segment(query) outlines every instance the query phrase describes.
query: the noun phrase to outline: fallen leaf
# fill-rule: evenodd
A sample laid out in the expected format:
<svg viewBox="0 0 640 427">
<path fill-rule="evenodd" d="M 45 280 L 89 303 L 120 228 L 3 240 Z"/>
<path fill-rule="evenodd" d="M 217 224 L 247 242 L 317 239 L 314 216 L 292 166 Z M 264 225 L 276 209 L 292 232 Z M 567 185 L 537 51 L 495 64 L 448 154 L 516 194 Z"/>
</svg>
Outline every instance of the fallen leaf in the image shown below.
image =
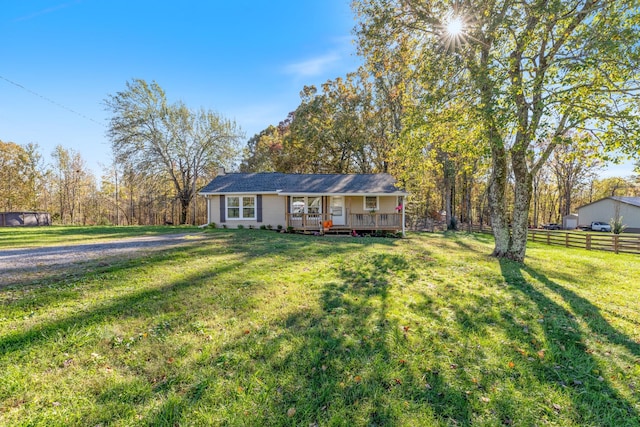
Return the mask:
<svg viewBox="0 0 640 427">
<path fill-rule="evenodd" d="M 402 383 L 402 381 L 400 379 L 396 378 L 394 379 L 395 383 L 401 385 Z"/>
<path fill-rule="evenodd" d="M 543 350 L 541 350 L 537 352 L 538 357 L 541 359 L 543 359 L 545 356 L 545 351 Z"/>
<path fill-rule="evenodd" d="M 250 330 L 247 329 L 242 332 L 246 335 L 249 334 L 250 334 Z"/>
<path fill-rule="evenodd" d="M 557 404 L 554 403 L 552 406 L 555 411 L 560 412 L 561 408 L 561 406 Z"/>
<path fill-rule="evenodd" d="M 287 412 L 287 416 L 291 418 L 292 417 L 296 414 L 296 410 L 293 406 L 292 408 L 289 408 Z"/>
<path fill-rule="evenodd" d="M 482 396 L 481 395 L 480 400 L 485 403 L 491 402 L 490 401 L 490 399 L 488 397 Z"/>
<path fill-rule="evenodd" d="M 511 361 L 508 363 L 508 367 L 510 368 L 514 368 L 515 367 L 515 363 Z"/>
<path fill-rule="evenodd" d="M 360 383 L 362 381 L 362 377 L 358 375 L 357 374 L 354 378 L 354 381 L 358 383 Z"/>
<path fill-rule="evenodd" d="M 326 365 L 322 365 L 321 369 L 323 370 L 321 371 L 326 371 L 327 370 L 327 366 Z"/>
</svg>

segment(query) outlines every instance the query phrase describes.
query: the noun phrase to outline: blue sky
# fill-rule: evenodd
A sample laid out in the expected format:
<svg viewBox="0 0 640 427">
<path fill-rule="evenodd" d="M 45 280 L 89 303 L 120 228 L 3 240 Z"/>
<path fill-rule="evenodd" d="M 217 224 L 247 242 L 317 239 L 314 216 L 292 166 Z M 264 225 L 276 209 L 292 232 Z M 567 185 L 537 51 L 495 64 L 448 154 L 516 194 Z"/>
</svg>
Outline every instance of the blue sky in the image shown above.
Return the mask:
<svg viewBox="0 0 640 427">
<path fill-rule="evenodd" d="M 299 105 L 299 93 L 304 85 L 319 84 L 357 69 L 361 61 L 356 55 L 351 31 L 355 23 L 348 0 L 235 0 L 231 1 L 95 0 L 0 0 L 0 135 L 0 140 L 23 144 L 36 142 L 47 158 L 57 144 L 79 151 L 98 178 L 111 160 L 109 142 L 105 135 L 107 121 L 110 116 L 103 104 L 105 97 L 125 89 L 126 81 L 137 78 L 158 82 L 171 101 L 181 100 L 194 109 L 204 107 L 236 120 L 249 137 L 272 124 L 277 124 Z"/>
<path fill-rule="evenodd" d="M 347 0 L 202 0 L 196 1 L 134 0 L 0 0 L 0 140 L 22 144 L 37 143 L 47 160 L 56 145 L 74 149 L 81 154 L 98 179 L 102 173 L 102 166 L 111 164 L 111 151 L 105 132 L 109 114 L 102 103 L 108 95 L 125 89 L 126 82 L 134 78 L 156 81 L 164 90 L 171 101 L 180 100 L 193 109 L 204 107 L 236 120 L 248 138 L 271 124 L 277 124 L 299 105 L 299 93 L 304 85 L 319 84 L 356 70 L 362 61 L 356 55 L 351 31 L 356 22 Z M 630 162 L 620 166 L 610 167 L 602 176 L 628 176 L 631 172 Z"/>
</svg>

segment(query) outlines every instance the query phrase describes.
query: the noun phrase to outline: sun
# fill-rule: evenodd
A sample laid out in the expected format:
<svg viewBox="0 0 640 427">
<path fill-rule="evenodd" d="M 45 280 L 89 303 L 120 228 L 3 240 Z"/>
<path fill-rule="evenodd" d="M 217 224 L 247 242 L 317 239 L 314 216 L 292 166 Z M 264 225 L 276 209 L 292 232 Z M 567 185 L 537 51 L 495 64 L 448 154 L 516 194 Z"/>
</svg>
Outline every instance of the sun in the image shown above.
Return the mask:
<svg viewBox="0 0 640 427">
<path fill-rule="evenodd" d="M 464 29 L 464 23 L 460 17 L 452 17 L 446 25 L 446 30 L 449 36 L 454 37 L 458 37 L 463 33 Z"/>
<path fill-rule="evenodd" d="M 442 23 L 440 36 L 446 50 L 454 51 L 462 47 L 462 46 L 466 41 L 468 29 L 468 25 L 467 22 L 462 14 L 455 14 L 453 13 L 447 17 L 449 19 L 444 19 Z"/>
</svg>

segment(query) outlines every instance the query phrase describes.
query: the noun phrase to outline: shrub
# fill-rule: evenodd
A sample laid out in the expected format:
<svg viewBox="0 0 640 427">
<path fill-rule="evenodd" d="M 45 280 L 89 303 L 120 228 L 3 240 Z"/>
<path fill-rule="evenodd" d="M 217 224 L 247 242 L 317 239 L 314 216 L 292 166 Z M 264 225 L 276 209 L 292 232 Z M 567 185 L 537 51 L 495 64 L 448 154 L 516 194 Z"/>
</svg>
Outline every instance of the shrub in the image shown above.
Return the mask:
<svg viewBox="0 0 640 427">
<path fill-rule="evenodd" d="M 237 224 L 237 229 L 243 229 L 245 228 L 244 225 L 240 224 L 238 226 Z"/>
<path fill-rule="evenodd" d="M 282 230 L 283 228 L 283 226 L 279 224 L 278 226 L 277 224 L 277 230 Z"/>
<path fill-rule="evenodd" d="M 216 223 L 212 222 L 208 225 L 209 228 L 216 229 L 217 227 Z"/>
<path fill-rule="evenodd" d="M 263 225 L 260 226 L 261 231 L 262 230 L 266 230 L 267 228 L 267 226 L 263 224 Z"/>
<path fill-rule="evenodd" d="M 627 227 L 627 225 L 622 223 L 623 219 L 623 216 L 619 216 L 614 219 L 612 218 L 610 222 L 611 227 L 611 231 L 615 234 L 621 234 Z"/>
</svg>

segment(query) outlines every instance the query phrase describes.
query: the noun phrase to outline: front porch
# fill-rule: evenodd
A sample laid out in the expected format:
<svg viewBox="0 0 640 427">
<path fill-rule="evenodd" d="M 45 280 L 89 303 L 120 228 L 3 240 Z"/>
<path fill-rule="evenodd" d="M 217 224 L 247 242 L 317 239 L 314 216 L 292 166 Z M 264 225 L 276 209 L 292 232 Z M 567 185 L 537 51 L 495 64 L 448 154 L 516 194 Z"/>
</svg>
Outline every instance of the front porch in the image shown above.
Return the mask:
<svg viewBox="0 0 640 427">
<path fill-rule="evenodd" d="M 314 213 L 310 214 L 300 213 L 286 213 L 286 219 L 287 227 L 292 227 L 295 231 L 314 232 L 341 232 L 354 230 L 359 231 L 372 231 L 376 230 L 389 231 L 402 231 L 402 213 L 352 213 L 345 215 L 344 224 L 336 224 L 332 219 L 332 215 L 328 213 Z"/>
</svg>

